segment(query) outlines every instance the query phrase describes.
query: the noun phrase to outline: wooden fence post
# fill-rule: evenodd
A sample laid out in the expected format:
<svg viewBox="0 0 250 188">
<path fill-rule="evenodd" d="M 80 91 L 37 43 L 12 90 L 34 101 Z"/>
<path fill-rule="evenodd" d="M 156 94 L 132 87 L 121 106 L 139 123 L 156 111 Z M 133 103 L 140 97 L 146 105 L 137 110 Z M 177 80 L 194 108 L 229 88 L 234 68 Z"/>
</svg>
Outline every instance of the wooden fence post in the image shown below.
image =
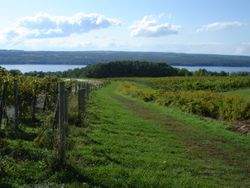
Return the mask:
<svg viewBox="0 0 250 188">
<path fill-rule="evenodd" d="M 57 135 L 57 139 L 56 156 L 57 164 L 60 165 L 64 165 L 66 160 L 65 158 L 66 142 L 66 136 L 65 125 L 66 127 L 65 120 L 65 105 L 66 98 L 65 91 L 65 84 L 62 82 L 60 82 L 58 88 L 58 120 Z"/>
<path fill-rule="evenodd" d="M 48 97 L 47 91 L 48 92 L 50 89 L 50 83 L 48 83 L 46 87 L 45 95 L 43 107 L 43 111 L 44 113 L 47 109 Z"/>
<path fill-rule="evenodd" d="M 5 111 L 6 96 L 7 87 L 7 83 L 5 81 L 2 86 L 1 102 L 0 105 L 0 126 L 2 125 L 2 121 L 4 117 Z"/>
<path fill-rule="evenodd" d="M 87 83 L 85 84 L 86 92 L 86 97 L 88 100 L 89 96 L 90 89 L 89 85 L 90 87 L 89 83 Z"/>
<path fill-rule="evenodd" d="M 84 122 L 85 113 L 85 109 L 86 103 L 85 105 L 86 93 L 86 89 L 84 88 L 80 89 L 78 91 L 78 118 L 79 124 L 85 123 Z"/>
<path fill-rule="evenodd" d="M 77 81 L 74 85 L 74 90 L 75 96 L 77 94 L 78 90 L 78 84 Z"/>
<path fill-rule="evenodd" d="M 65 94 L 64 109 L 65 109 L 64 112 L 64 122 L 67 126 L 68 122 L 68 99 L 70 92 L 69 90 L 65 89 Z"/>
<path fill-rule="evenodd" d="M 36 108 L 37 98 L 36 93 L 37 89 L 37 85 L 35 85 L 35 89 L 34 87 L 33 91 L 32 106 L 32 121 L 34 125 L 36 121 Z"/>
<path fill-rule="evenodd" d="M 19 96 L 18 81 L 16 80 L 14 80 L 14 111 L 15 109 L 14 119 L 13 130 L 16 130 L 19 124 Z"/>
</svg>

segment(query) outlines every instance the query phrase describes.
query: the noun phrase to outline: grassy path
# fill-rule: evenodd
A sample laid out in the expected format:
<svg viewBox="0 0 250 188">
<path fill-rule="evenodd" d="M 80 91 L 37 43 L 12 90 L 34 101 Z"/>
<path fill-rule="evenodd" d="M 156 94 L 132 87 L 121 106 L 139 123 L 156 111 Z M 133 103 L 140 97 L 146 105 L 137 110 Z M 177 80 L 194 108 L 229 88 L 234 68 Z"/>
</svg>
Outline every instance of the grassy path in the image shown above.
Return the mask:
<svg viewBox="0 0 250 188">
<path fill-rule="evenodd" d="M 75 128 L 71 130 L 71 138 L 74 142 L 74 147 L 69 154 L 71 163 L 80 174 L 84 174 L 84 180 L 89 184 L 110 187 L 126 186 L 155 187 L 250 187 L 250 170 L 249 172 L 250 141 L 249 137 L 240 135 L 226 130 L 224 125 L 211 120 L 203 120 L 195 116 L 190 115 L 171 109 L 161 107 L 154 104 L 146 103 L 119 94 L 116 83 L 95 93 L 92 99 L 89 110 L 89 127 L 85 129 L 79 128 Z"/>
<path fill-rule="evenodd" d="M 113 82 L 112 84 L 93 93 L 88 109 L 88 123 L 86 127 L 78 127 L 73 124 L 70 125 L 67 158 L 67 166 L 61 170 L 51 169 L 51 163 L 53 156 L 53 150 L 38 147 L 33 140 L 39 131 L 39 127 L 22 126 L 22 130 L 27 134 L 24 138 L 8 138 L 0 143 L 0 187 L 21 187 L 21 185 L 32 185 L 37 184 L 43 187 L 49 186 L 58 187 L 82 187 L 90 185 L 105 187 L 229 187 L 250 187 L 250 137 L 241 135 L 227 130 L 225 125 L 216 121 L 202 119 L 197 116 L 184 113 L 175 109 L 167 108 L 151 103 L 147 103 L 122 95 L 118 90 L 120 82 Z M 73 107 L 69 112 L 77 114 Z"/>
<path fill-rule="evenodd" d="M 231 142 L 231 140 L 226 138 L 222 135 L 212 132 L 208 134 L 207 130 L 201 129 L 197 127 L 182 122 L 177 120 L 165 113 L 165 114 L 158 110 L 153 110 L 149 108 L 144 106 L 137 102 L 129 99 L 122 96 L 116 96 L 115 98 L 119 101 L 126 107 L 134 112 L 138 116 L 153 123 L 157 123 L 164 126 L 169 135 L 170 134 L 177 135 L 182 143 L 189 151 L 201 158 L 206 157 L 217 159 L 221 159 L 221 161 L 227 164 L 241 167 L 244 169 L 246 166 L 248 157 L 246 156 L 245 160 L 238 160 L 238 155 L 244 156 L 247 152 L 247 148 L 241 148 L 237 143 Z M 228 144 L 228 149 L 224 148 L 225 144 Z M 245 169 L 247 174 L 249 169 Z"/>
</svg>

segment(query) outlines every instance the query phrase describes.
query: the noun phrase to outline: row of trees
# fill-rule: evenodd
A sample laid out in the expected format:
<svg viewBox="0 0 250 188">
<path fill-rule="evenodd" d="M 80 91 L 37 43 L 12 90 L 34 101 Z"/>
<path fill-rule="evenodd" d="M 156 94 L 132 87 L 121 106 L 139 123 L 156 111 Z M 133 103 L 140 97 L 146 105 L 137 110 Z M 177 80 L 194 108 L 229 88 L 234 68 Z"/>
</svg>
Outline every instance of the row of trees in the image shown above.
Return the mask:
<svg viewBox="0 0 250 188">
<path fill-rule="evenodd" d="M 161 63 L 141 61 L 116 61 L 108 63 L 102 63 L 91 65 L 86 66 L 88 67 L 82 68 L 78 68 L 62 72 L 46 72 L 48 73 L 40 72 L 36 72 L 26 73 L 26 75 L 42 77 L 47 76 L 71 77 L 78 78 L 86 77 L 91 78 L 98 78 L 121 77 L 154 77 L 177 76 L 227 76 L 230 74 L 226 72 L 213 72 L 202 69 L 192 72 L 186 69 L 178 69 L 171 66 L 165 63 Z M 9 72 L 13 75 L 18 75 L 23 74 L 17 70 L 13 70 Z M 235 75 L 249 75 L 249 73 L 231 73 L 230 75 L 234 74 Z"/>
<path fill-rule="evenodd" d="M 59 73 L 56 74 L 63 77 L 84 77 L 97 78 L 118 77 L 153 77 L 176 76 L 227 76 L 230 74 L 226 72 L 213 72 L 202 69 L 192 72 L 186 69 L 181 69 L 175 68 L 165 63 L 161 63 L 141 61 L 114 61 L 116 62 L 104 63 L 106 64 L 101 63 L 93 65 L 90 65 L 84 68 L 80 68 Z M 249 73 L 246 73 L 232 73 L 229 75 L 249 75 Z"/>
<path fill-rule="evenodd" d="M 85 72 L 86 77 L 93 77 L 97 78 L 108 77 L 129 77 L 134 76 L 143 77 L 148 76 L 152 77 L 167 76 L 172 76 L 177 74 L 178 73 L 177 69 L 174 68 L 164 63 L 138 62 L 140 61 L 118 61 L 116 62 L 112 62 L 105 64 L 99 64 L 88 66 L 86 67 Z"/>
</svg>

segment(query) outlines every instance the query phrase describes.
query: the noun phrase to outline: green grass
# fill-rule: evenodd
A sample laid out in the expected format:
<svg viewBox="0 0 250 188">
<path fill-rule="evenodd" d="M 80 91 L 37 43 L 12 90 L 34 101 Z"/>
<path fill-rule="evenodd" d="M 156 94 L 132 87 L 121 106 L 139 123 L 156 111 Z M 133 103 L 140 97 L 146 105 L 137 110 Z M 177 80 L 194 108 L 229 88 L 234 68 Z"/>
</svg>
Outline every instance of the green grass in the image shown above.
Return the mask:
<svg viewBox="0 0 250 188">
<path fill-rule="evenodd" d="M 13 139 L 9 138 L 2 141 L 1 147 L 0 164 L 1 174 L 0 183 L 0 187 L 5 185 L 18 186 L 25 184 L 35 183 L 46 180 L 48 169 L 48 165 L 47 160 L 51 159 L 51 151 L 39 148 L 35 146 L 33 140 L 17 139 Z"/>
<path fill-rule="evenodd" d="M 245 99 L 250 102 L 250 88 L 246 88 L 248 89 L 240 89 L 232 91 L 226 92 L 223 94 L 230 95 L 237 95 Z"/>
<path fill-rule="evenodd" d="M 238 134 L 227 130 L 227 124 L 220 122 L 185 113 L 173 108 L 167 108 L 151 103 L 145 103 L 136 99 L 120 94 L 117 88 L 120 82 L 114 82 L 107 87 L 94 92 L 90 100 L 86 125 L 81 127 L 70 125 L 69 137 L 68 142 L 70 146 L 67 155 L 68 167 L 60 171 L 52 171 L 49 165 L 52 158 L 52 151 L 37 147 L 31 140 L 4 139 L 5 144 L 4 148 L 12 152 L 16 150 L 20 151 L 24 158 L 1 152 L 1 158 L 0 167 L 4 169 L 1 173 L 0 183 L 7 183 L 18 187 L 25 184 L 56 185 L 66 182 L 66 187 L 94 186 L 111 187 L 250 187 L 249 167 L 250 161 L 250 137 Z M 37 133 L 36 128 L 29 127 L 24 129 L 27 133 Z M 76 107 L 71 107 L 70 110 L 74 115 Z"/>
<path fill-rule="evenodd" d="M 70 156 L 74 166 L 84 175 L 90 184 L 95 184 L 109 187 L 128 186 L 178 187 L 235 187 L 240 186 L 245 187 L 249 186 L 249 158 L 249 137 L 243 136 L 237 134 L 226 130 L 226 126 L 215 121 L 202 119 L 196 116 L 183 113 L 177 110 L 164 108 L 158 106 L 154 104 L 140 102 L 140 101 L 121 96 L 114 92 L 116 88 L 116 83 L 96 93 L 90 108 L 90 126 L 87 132 L 76 131 L 74 136 L 78 144 L 76 144 L 77 148 L 72 150 Z M 164 116 L 169 117 L 166 125 Z M 140 109 L 145 109 L 141 113 Z M 155 115 L 155 119 L 151 117 Z"/>
</svg>

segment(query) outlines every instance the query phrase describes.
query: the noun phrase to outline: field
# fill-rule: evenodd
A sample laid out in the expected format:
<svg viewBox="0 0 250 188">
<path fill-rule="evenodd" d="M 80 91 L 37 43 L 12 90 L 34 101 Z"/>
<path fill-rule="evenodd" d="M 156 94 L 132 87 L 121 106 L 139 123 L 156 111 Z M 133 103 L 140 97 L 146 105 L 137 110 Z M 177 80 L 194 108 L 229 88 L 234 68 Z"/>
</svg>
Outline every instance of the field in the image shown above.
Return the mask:
<svg viewBox="0 0 250 188">
<path fill-rule="evenodd" d="M 135 79 L 123 84 L 120 90 L 124 93 L 141 99 L 147 102 L 152 101 L 164 106 L 176 106 L 184 111 L 207 117 L 228 121 L 242 121 L 250 119 L 250 104 L 247 99 L 239 95 L 230 92 L 241 92 L 237 89 L 248 88 L 250 84 L 250 77 L 202 77 L 189 77 L 187 78 L 183 77 L 157 78 Z M 224 94 L 227 90 L 229 93 Z"/>
<path fill-rule="evenodd" d="M 76 124 L 74 119 L 77 114 L 76 95 L 69 98 L 70 103 L 66 158 L 66 164 L 63 168 L 55 169 L 53 165 L 54 151 L 52 147 L 38 145 L 34 142 L 43 126 L 23 123 L 20 127 L 26 137 L 17 138 L 9 136 L 1 137 L 1 158 L 0 167 L 1 171 L 0 186 L 17 186 L 32 185 L 76 187 L 82 186 L 121 187 L 250 187 L 250 169 L 250 138 L 248 134 L 242 134 L 229 129 L 235 121 L 246 121 L 248 117 L 248 91 L 249 77 L 225 78 L 216 78 L 217 82 L 203 82 L 213 78 L 204 78 L 201 82 L 193 81 L 188 83 L 204 83 L 202 84 L 191 84 L 192 90 L 184 88 L 178 93 L 178 98 L 174 97 L 180 79 L 186 80 L 190 78 L 142 78 L 114 79 L 105 87 L 91 92 L 86 109 L 86 118 L 83 124 Z M 219 101 L 228 105 L 233 104 L 234 111 L 227 116 L 223 116 L 227 107 L 220 109 L 220 116 L 205 116 L 202 111 L 198 111 L 203 103 L 198 103 L 198 99 L 206 100 L 206 102 Z M 166 105 L 166 100 L 172 96 L 171 105 Z M 179 103 L 172 102 L 183 96 L 183 101 Z M 191 105 L 196 98 L 195 109 Z M 168 83 L 174 84 L 170 87 L 166 86 Z M 177 79 L 178 84 L 172 88 Z M 159 79 L 164 85 L 159 84 Z M 233 103 L 235 98 L 237 103 Z M 237 106 L 239 101 L 241 105 Z"/>
<path fill-rule="evenodd" d="M 250 89 L 239 89 L 237 90 L 231 91 L 224 93 L 227 95 L 236 95 L 241 97 L 248 101 L 250 101 Z"/>
</svg>

